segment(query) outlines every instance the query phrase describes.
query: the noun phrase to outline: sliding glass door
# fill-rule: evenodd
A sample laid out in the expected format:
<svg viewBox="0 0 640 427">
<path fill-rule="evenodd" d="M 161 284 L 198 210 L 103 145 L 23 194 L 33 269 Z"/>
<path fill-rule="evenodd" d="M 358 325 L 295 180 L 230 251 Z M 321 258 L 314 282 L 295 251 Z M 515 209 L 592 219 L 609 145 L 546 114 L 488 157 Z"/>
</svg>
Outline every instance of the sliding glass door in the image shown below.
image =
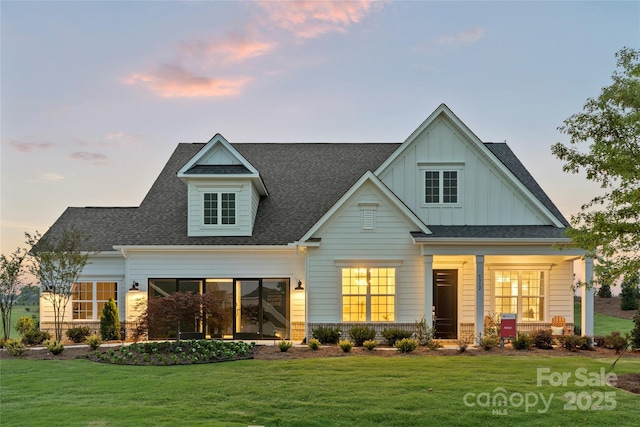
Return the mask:
<svg viewBox="0 0 640 427">
<path fill-rule="evenodd" d="M 288 297 L 289 279 L 236 279 L 235 284 L 235 328 L 234 337 L 242 339 L 272 339 L 288 337 Z"/>
</svg>

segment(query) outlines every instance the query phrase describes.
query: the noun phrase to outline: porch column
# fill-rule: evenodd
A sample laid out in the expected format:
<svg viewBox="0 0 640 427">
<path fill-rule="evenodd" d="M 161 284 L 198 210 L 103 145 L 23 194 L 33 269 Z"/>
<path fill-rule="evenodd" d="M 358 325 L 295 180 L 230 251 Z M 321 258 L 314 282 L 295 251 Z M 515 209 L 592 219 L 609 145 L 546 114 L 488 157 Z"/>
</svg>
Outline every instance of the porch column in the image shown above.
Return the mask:
<svg viewBox="0 0 640 427">
<path fill-rule="evenodd" d="M 433 311 L 433 255 L 423 255 L 424 271 L 424 313 L 427 324 L 427 326 L 432 327 L 434 326 Z"/>
<path fill-rule="evenodd" d="M 592 285 L 593 275 L 593 259 L 588 257 L 584 258 L 584 281 L 586 285 L 581 287 L 581 336 L 594 336 L 594 290 Z"/>
<path fill-rule="evenodd" d="M 475 259 L 476 269 L 476 288 L 475 297 L 476 305 L 475 328 L 475 336 L 484 335 L 484 259 L 484 255 L 476 255 Z"/>
</svg>

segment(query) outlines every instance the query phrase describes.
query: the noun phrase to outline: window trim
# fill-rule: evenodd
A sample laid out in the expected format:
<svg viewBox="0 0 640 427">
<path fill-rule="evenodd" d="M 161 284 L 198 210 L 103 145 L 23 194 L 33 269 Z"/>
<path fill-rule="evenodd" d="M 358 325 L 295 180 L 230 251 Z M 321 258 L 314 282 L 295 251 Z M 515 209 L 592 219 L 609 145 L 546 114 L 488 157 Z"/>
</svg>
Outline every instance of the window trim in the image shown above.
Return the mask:
<svg viewBox="0 0 640 427">
<path fill-rule="evenodd" d="M 491 277 L 491 310 L 497 314 L 496 301 L 496 285 L 497 283 L 496 274 L 500 272 L 518 272 L 518 278 L 517 312 L 516 317 L 517 322 L 536 323 L 543 323 L 548 322 L 549 316 L 549 296 L 551 277 L 551 266 L 543 265 L 524 265 L 510 266 L 495 265 L 490 267 Z M 538 297 L 544 298 L 543 306 L 542 320 L 523 320 L 522 303 L 522 299 L 530 296 L 524 296 L 522 293 L 522 281 L 521 277 L 523 272 L 527 272 L 544 273 L 544 290 Z"/>
<path fill-rule="evenodd" d="M 84 299 L 79 300 L 75 298 L 76 291 L 72 291 L 71 300 L 71 320 L 74 322 L 80 322 L 99 321 L 102 313 L 98 308 L 100 303 L 106 303 L 109 299 L 97 299 L 98 293 L 98 283 L 111 283 L 115 285 L 114 290 L 115 296 L 114 300 L 119 311 L 121 309 L 118 296 L 119 292 L 119 280 L 101 279 L 83 279 L 73 283 L 91 283 L 92 287 L 90 300 Z M 84 318 L 75 318 L 74 302 L 87 303 L 91 303 L 91 316 Z"/>
<path fill-rule="evenodd" d="M 340 288 L 340 296 L 341 318 L 343 322 L 356 323 L 395 323 L 397 315 L 397 274 L 398 270 L 396 265 L 362 265 L 354 266 L 353 264 L 345 265 L 346 263 L 335 263 L 339 266 Z M 366 294 L 344 293 L 343 273 L 345 269 L 352 270 L 362 269 L 366 270 L 367 284 Z M 394 279 L 393 288 L 393 293 L 379 293 L 373 294 L 371 291 L 371 269 L 390 269 L 394 270 L 393 275 Z M 393 297 L 393 320 L 372 320 L 372 297 Z M 365 297 L 365 320 L 345 320 L 344 304 L 344 297 Z"/>
<path fill-rule="evenodd" d="M 208 189 L 201 192 L 202 209 L 201 210 L 201 226 L 205 228 L 229 228 L 238 227 L 238 205 L 239 195 L 238 191 L 234 191 L 225 189 Z M 223 199 L 224 195 L 228 195 L 232 193 L 234 197 L 233 218 L 234 222 L 231 224 L 224 224 L 222 223 L 224 207 L 223 206 Z M 206 212 L 207 208 L 205 206 L 207 195 L 211 195 L 216 194 L 216 217 L 217 223 L 213 224 L 206 224 Z"/>
<path fill-rule="evenodd" d="M 463 164 L 453 163 L 447 163 L 445 164 L 423 164 L 419 165 L 420 173 L 420 179 L 421 185 L 417 187 L 421 190 L 420 196 L 421 207 L 458 207 L 462 206 L 463 185 Z M 426 202 L 426 176 L 427 172 L 438 172 L 438 202 Z M 444 202 L 444 176 L 446 172 L 456 172 L 456 202 Z"/>
</svg>

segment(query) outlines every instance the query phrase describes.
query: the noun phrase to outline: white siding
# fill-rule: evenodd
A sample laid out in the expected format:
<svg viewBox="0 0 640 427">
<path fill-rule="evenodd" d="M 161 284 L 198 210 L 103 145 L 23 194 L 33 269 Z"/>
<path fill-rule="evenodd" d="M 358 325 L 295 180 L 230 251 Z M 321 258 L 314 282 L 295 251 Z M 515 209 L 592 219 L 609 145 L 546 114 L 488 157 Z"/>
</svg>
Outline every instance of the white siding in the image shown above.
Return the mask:
<svg viewBox="0 0 640 427">
<path fill-rule="evenodd" d="M 200 180 L 190 180 L 188 186 L 188 236 L 248 236 L 252 234 L 253 222 L 255 215 L 255 207 L 252 206 L 256 193 L 250 181 L 246 180 L 204 179 Z M 204 225 L 203 214 L 204 204 L 203 193 L 228 193 L 230 192 L 236 193 L 236 225 Z"/>
<path fill-rule="evenodd" d="M 551 224 L 544 215 L 498 168 L 494 166 L 481 154 L 480 149 L 461 132 L 445 117 L 441 116 L 419 135 L 391 165 L 381 174 L 380 179 L 411 209 L 428 225 L 532 225 Z M 459 187 L 459 204 L 454 206 L 438 205 L 424 206 L 424 177 L 420 167 L 431 165 L 462 165 Z"/>
<path fill-rule="evenodd" d="M 396 322 L 412 322 L 421 318 L 424 313 L 424 287 L 422 258 L 419 254 L 419 248 L 412 243 L 409 233 L 415 230 L 398 210 L 390 204 L 373 184 L 367 183 L 356 192 L 314 236 L 322 238 L 320 247 L 308 249 L 307 289 L 309 314 L 307 322 L 342 322 L 341 267 L 336 264 L 348 260 L 357 260 L 364 264 L 378 260 L 401 260 L 401 264 L 396 270 Z M 364 230 L 362 226 L 362 210 L 359 203 L 367 205 L 376 204 L 374 230 Z"/>
<path fill-rule="evenodd" d="M 294 290 L 298 280 L 304 280 L 304 256 L 296 254 L 295 249 L 271 250 L 265 250 L 261 251 L 230 248 L 228 250 L 214 251 L 203 250 L 199 251 L 143 252 L 128 252 L 128 282 L 137 281 L 140 285 L 140 289 L 146 296 L 148 280 L 154 278 L 290 278 L 290 322 L 304 322 L 304 293 Z M 303 294 L 301 299 L 297 294 Z"/>
</svg>

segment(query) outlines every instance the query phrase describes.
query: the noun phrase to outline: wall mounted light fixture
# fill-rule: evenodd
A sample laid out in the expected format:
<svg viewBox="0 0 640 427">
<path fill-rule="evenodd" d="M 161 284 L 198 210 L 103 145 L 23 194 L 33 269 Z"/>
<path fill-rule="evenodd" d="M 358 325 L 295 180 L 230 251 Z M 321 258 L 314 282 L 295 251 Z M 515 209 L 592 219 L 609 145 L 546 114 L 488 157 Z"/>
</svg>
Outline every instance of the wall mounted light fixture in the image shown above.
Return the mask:
<svg viewBox="0 0 640 427">
<path fill-rule="evenodd" d="M 131 291 L 139 291 L 139 283 L 135 281 L 133 281 L 130 289 L 128 290 Z"/>
<path fill-rule="evenodd" d="M 304 288 L 303 288 L 301 280 L 298 280 L 297 285 L 298 286 L 294 289 L 297 290 L 304 290 Z"/>
</svg>

